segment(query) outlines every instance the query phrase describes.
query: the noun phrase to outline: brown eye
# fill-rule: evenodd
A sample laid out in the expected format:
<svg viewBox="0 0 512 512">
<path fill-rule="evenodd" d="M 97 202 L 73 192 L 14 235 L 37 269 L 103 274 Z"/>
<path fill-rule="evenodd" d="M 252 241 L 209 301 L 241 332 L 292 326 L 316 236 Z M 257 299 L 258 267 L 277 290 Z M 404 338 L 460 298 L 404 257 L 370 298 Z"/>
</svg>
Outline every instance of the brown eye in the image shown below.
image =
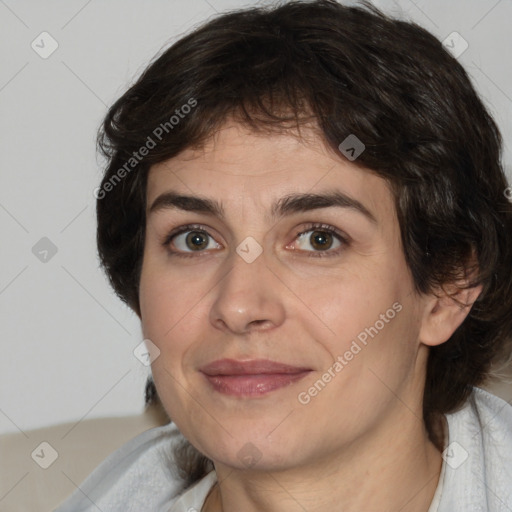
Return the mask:
<svg viewBox="0 0 512 512">
<path fill-rule="evenodd" d="M 215 241 L 212 236 L 207 232 L 194 226 L 183 226 L 179 231 L 171 233 L 164 241 L 164 246 L 166 246 L 171 254 L 182 256 L 189 256 L 193 253 L 203 253 L 207 249 L 218 249 L 222 247 Z"/>
<path fill-rule="evenodd" d="M 341 233 L 335 228 L 328 225 L 320 224 L 308 225 L 308 229 L 296 234 L 296 248 L 303 252 L 308 256 L 316 257 L 331 256 L 338 256 L 349 244 L 349 239 Z"/>
<path fill-rule="evenodd" d="M 332 245 L 333 241 L 333 235 L 325 231 L 313 231 L 310 237 L 310 242 L 312 246 L 316 249 L 321 250 L 329 249 Z"/>
<path fill-rule="evenodd" d="M 199 250 L 207 247 L 208 243 L 207 234 L 203 232 L 195 231 L 190 231 L 185 239 L 185 243 L 187 247 L 193 250 Z"/>
<path fill-rule="evenodd" d="M 324 252 L 332 248 L 337 238 L 338 240 L 338 246 L 334 248 L 341 247 L 340 236 L 335 234 L 327 230 L 311 229 L 298 235 L 299 249 L 312 252 L 306 248 L 308 244 L 317 252 Z"/>
</svg>

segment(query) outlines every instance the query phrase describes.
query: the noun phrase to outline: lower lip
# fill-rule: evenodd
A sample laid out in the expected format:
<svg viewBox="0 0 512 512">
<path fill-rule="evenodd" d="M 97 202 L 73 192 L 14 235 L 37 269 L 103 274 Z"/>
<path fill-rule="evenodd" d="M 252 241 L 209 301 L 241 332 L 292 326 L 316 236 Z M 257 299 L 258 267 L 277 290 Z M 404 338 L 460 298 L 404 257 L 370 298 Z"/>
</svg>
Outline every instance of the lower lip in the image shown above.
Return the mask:
<svg viewBox="0 0 512 512">
<path fill-rule="evenodd" d="M 259 396 L 264 395 L 270 392 L 287 386 L 303 378 L 311 372 L 309 370 L 298 373 L 288 374 L 270 374 L 238 375 L 220 375 L 210 376 L 205 374 L 205 376 L 215 390 L 221 393 L 228 395 L 244 397 Z"/>
</svg>

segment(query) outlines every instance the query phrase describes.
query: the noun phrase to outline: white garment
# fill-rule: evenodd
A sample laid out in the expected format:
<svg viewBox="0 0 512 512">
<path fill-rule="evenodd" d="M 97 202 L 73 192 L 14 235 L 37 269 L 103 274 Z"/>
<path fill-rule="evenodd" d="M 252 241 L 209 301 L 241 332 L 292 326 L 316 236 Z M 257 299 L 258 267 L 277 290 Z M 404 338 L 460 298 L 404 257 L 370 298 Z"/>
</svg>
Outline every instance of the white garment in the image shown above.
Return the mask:
<svg viewBox="0 0 512 512">
<path fill-rule="evenodd" d="M 512 406 L 503 400 L 479 388 L 474 388 L 467 402 L 459 411 L 446 415 L 448 430 L 447 448 L 443 453 L 443 465 L 437 489 L 428 512 L 512 512 Z M 215 470 L 211 472 L 184 492 L 179 494 L 181 486 L 177 477 L 166 463 L 166 453 L 171 453 L 170 447 L 182 438 L 175 424 L 171 423 L 165 426 L 151 429 L 137 436 L 105 459 L 80 486 L 55 512 L 128 512 L 154 511 L 159 512 L 200 512 L 209 491 L 216 481 Z"/>
</svg>

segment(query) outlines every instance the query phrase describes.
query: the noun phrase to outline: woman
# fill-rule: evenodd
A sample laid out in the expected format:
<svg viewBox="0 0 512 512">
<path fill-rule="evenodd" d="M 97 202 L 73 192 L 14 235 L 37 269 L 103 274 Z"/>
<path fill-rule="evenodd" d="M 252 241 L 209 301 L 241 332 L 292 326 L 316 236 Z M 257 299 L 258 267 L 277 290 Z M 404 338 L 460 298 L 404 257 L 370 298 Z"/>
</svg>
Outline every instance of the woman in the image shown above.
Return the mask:
<svg viewBox="0 0 512 512">
<path fill-rule="evenodd" d="M 98 245 L 102 263 L 116 292 L 139 316 L 152 364 L 148 395 L 157 394 L 172 422 L 139 436 L 110 456 L 58 511 L 98 510 L 235 511 L 494 511 L 512 509 L 512 406 L 479 388 L 488 374 L 491 362 L 509 354 L 512 325 L 512 205 L 506 198 L 507 183 L 500 162 L 501 136 L 461 66 L 436 38 L 416 25 L 389 18 L 371 6 L 345 7 L 331 0 L 322 0 L 228 13 L 209 22 L 168 48 L 109 110 L 98 141 L 109 162 L 97 196 Z"/>
</svg>

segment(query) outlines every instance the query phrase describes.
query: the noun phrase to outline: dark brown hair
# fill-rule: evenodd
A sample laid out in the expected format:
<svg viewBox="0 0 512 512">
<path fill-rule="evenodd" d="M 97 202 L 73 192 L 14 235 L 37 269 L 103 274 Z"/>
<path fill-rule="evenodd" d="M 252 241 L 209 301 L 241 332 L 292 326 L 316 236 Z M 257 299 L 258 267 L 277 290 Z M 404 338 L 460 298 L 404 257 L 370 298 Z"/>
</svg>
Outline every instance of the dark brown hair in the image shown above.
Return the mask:
<svg viewBox="0 0 512 512">
<path fill-rule="evenodd" d="M 366 2 L 357 7 L 345 7 L 332 0 L 285 2 L 278 6 L 237 11 L 220 15 L 174 43 L 149 65 L 137 81 L 109 110 L 99 134 L 99 148 L 108 160 L 104 177 L 97 194 L 98 245 L 101 262 L 116 293 L 139 315 L 138 287 L 144 246 L 147 173 L 152 165 L 174 157 L 186 148 L 199 147 L 231 116 L 256 131 L 286 131 L 313 122 L 325 144 L 344 158 L 337 146 L 352 133 L 366 145 L 355 163 L 369 169 L 388 181 L 393 190 L 405 256 L 418 293 L 428 293 L 475 271 L 469 286 L 483 284 L 483 290 L 464 322 L 447 342 L 430 349 L 423 404 L 425 423 L 433 439 L 433 418 L 456 410 L 465 402 L 473 386 L 483 383 L 493 359 L 510 348 L 506 343 L 512 329 L 512 205 L 505 196 L 507 183 L 501 164 L 501 137 L 496 125 L 479 98 L 462 66 L 433 35 L 414 23 L 392 19 Z M 189 484 L 204 474 L 208 459 L 200 458 L 185 471 Z M 150 380 L 147 396 L 157 394 Z M 190 446 L 185 451 L 190 462 Z"/>
</svg>

